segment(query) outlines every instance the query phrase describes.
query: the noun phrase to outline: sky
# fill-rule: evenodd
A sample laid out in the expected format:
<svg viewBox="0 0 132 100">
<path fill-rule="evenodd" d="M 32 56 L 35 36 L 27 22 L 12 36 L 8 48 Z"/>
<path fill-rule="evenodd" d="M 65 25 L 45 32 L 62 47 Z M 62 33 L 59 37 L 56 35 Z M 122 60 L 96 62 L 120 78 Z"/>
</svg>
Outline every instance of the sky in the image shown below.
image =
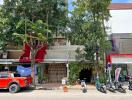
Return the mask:
<svg viewBox="0 0 132 100">
<path fill-rule="evenodd" d="M 132 3 L 132 0 L 112 0 L 113 3 Z"/>
<path fill-rule="evenodd" d="M 4 3 L 3 2 L 3 0 L 0 0 L 0 4 Z"/>
</svg>

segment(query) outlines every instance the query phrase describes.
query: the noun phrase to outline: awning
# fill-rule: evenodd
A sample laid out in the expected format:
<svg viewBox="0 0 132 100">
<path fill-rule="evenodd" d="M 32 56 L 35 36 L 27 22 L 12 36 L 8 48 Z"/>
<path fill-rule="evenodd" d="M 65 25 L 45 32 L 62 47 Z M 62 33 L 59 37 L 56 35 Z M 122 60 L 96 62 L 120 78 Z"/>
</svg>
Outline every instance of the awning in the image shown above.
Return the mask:
<svg viewBox="0 0 132 100">
<path fill-rule="evenodd" d="M 18 62 L 20 60 L 18 59 L 0 59 L 0 64 L 12 64 L 14 62 Z"/>
<path fill-rule="evenodd" d="M 12 64 L 12 62 L 0 62 L 0 64 Z"/>
</svg>

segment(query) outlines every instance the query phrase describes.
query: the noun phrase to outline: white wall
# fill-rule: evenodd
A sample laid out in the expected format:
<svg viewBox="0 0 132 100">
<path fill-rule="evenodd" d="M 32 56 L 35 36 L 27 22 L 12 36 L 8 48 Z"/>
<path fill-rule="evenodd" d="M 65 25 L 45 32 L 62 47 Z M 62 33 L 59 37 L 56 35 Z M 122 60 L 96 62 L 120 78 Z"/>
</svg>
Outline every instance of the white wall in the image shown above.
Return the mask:
<svg viewBox="0 0 132 100">
<path fill-rule="evenodd" d="M 110 10 L 111 17 L 108 23 L 111 28 L 111 30 L 109 30 L 108 34 L 115 33 L 132 33 L 132 10 Z"/>
</svg>

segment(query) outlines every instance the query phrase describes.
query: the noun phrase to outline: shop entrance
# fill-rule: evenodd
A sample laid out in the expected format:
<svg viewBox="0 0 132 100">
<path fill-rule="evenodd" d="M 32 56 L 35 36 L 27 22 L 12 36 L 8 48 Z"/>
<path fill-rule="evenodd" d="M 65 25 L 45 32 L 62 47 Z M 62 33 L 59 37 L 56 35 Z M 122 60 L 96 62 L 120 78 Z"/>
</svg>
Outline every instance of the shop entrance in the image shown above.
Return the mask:
<svg viewBox="0 0 132 100">
<path fill-rule="evenodd" d="M 81 70 L 81 72 L 79 74 L 79 78 L 80 80 L 84 80 L 85 78 L 86 83 L 90 83 L 91 81 L 92 73 L 92 69 L 85 69 Z"/>
<path fill-rule="evenodd" d="M 47 70 L 48 82 L 49 83 L 61 83 L 62 78 L 66 77 L 67 75 L 66 71 L 67 73 L 66 64 L 64 63 L 52 63 L 48 64 L 48 66 L 46 70 Z"/>
</svg>

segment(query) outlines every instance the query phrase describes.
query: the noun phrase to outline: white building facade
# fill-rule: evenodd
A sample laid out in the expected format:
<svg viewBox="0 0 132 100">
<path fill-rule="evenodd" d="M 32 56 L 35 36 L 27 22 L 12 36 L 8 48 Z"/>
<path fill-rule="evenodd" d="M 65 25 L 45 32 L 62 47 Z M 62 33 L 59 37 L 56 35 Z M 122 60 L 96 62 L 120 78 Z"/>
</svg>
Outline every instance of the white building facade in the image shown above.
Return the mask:
<svg viewBox="0 0 132 100">
<path fill-rule="evenodd" d="M 113 50 L 109 54 L 110 58 L 108 62 L 111 62 L 113 64 L 118 65 L 116 66 L 123 64 L 127 66 L 127 73 L 128 75 L 132 75 L 132 3 L 117 3 L 113 4 L 110 4 L 110 6 L 108 8 L 110 12 L 111 17 L 110 18 L 106 25 L 108 26 L 106 27 L 110 27 L 107 30 L 108 36 L 109 36 L 111 41 L 112 41 Z"/>
</svg>

